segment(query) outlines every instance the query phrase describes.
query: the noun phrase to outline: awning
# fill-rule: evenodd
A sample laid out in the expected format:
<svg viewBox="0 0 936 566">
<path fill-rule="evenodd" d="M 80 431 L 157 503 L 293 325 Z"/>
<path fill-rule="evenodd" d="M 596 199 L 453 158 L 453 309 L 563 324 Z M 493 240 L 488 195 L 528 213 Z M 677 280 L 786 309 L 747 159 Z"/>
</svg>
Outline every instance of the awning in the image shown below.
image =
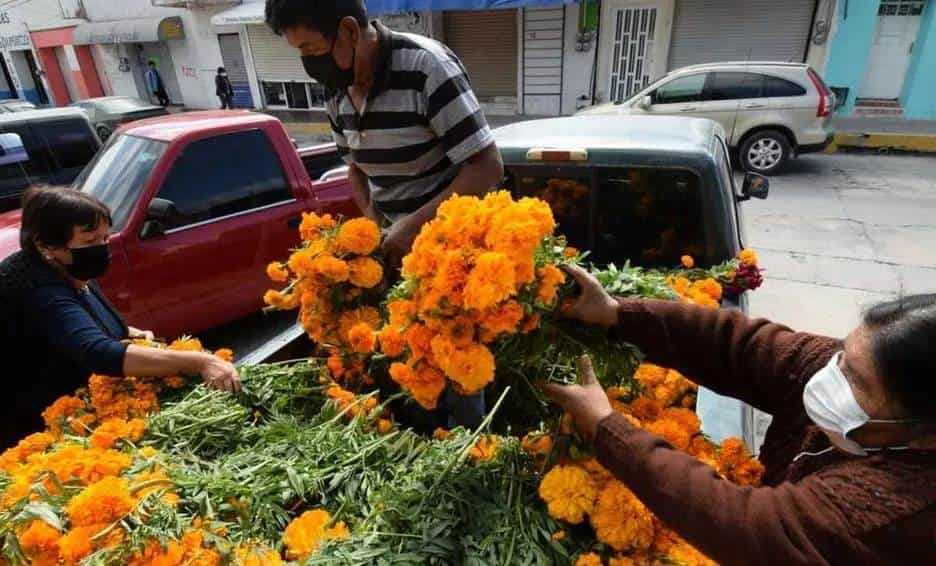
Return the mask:
<svg viewBox="0 0 936 566">
<path fill-rule="evenodd" d="M 177 39 L 183 39 L 185 36 L 181 17 L 172 17 L 122 20 L 79 24 L 74 30 L 72 44 L 77 45 L 126 43 L 135 43 L 156 42 Z"/>
<path fill-rule="evenodd" d="M 455 10 L 481 10 L 500 9 L 567 4 L 575 3 L 579 0 L 366 0 L 367 12 L 369 16 L 378 16 L 384 14 L 411 12 Z M 259 24 L 264 23 L 264 2 L 253 1 L 235 7 L 217 14 L 211 18 L 211 24 L 216 25 L 247 24 Z"/>
</svg>

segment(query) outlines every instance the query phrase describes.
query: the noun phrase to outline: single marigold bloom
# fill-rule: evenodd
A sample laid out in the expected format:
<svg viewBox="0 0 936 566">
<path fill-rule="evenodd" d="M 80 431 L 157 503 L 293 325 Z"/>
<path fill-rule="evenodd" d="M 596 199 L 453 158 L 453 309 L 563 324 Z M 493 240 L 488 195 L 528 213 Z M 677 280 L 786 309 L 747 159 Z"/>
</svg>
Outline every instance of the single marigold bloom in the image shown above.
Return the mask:
<svg viewBox="0 0 936 566">
<path fill-rule="evenodd" d="M 750 454 L 744 442 L 739 438 L 727 438 L 722 441 L 717 458 L 719 470 L 729 470 L 739 465 L 746 460 L 750 458 Z"/>
<path fill-rule="evenodd" d="M 102 523 L 109 523 L 119 519 L 129 512 L 134 506 L 135 502 L 130 493 L 128 481 L 123 478 L 109 476 L 87 487 L 69 501 L 65 508 L 71 524 L 75 526 L 87 526 Z"/>
<path fill-rule="evenodd" d="M 336 379 L 341 378 L 344 374 L 346 369 L 343 362 L 341 354 L 337 350 L 333 350 L 330 354 L 327 361 L 327 367 L 331 375 Z"/>
<path fill-rule="evenodd" d="M 408 300 L 397 300 L 388 303 L 387 307 L 389 314 L 389 321 L 391 325 L 400 328 L 406 328 L 409 324 L 415 320 L 417 313 L 416 303 Z"/>
<path fill-rule="evenodd" d="M 596 458 L 593 457 L 577 462 L 577 465 L 588 472 L 596 487 L 600 490 L 609 482 L 615 479 L 614 478 L 613 474 L 598 462 Z"/>
<path fill-rule="evenodd" d="M 232 349 L 226 348 L 222 348 L 215 351 L 214 354 L 217 357 L 225 361 L 229 362 L 233 362 L 234 358 L 234 353 Z"/>
<path fill-rule="evenodd" d="M 311 212 L 302 214 L 302 220 L 299 229 L 301 238 L 307 241 L 314 240 L 320 237 L 323 231 L 331 230 L 336 226 L 336 222 L 330 214 L 325 214 L 321 216 Z"/>
<path fill-rule="evenodd" d="M 360 323 L 365 323 L 373 329 L 380 326 L 380 315 L 376 308 L 367 306 L 343 312 L 338 321 L 338 331 L 343 340 L 347 339 L 348 334 L 352 328 Z"/>
<path fill-rule="evenodd" d="M 438 360 L 441 368 L 449 379 L 457 384 L 463 393 L 470 394 L 477 393 L 493 380 L 495 368 L 495 360 L 490 350 L 482 344 L 472 344 L 453 351 L 446 360 Z"/>
<path fill-rule="evenodd" d="M 565 282 L 565 275 L 559 268 L 551 264 L 541 268 L 539 273 L 540 279 L 540 285 L 537 297 L 544 305 L 552 305 L 555 301 L 557 297 L 558 287 Z"/>
<path fill-rule="evenodd" d="M 647 363 L 643 363 L 639 365 L 634 377 L 644 389 L 651 389 L 656 386 L 661 384 L 666 379 L 667 369 L 657 365 Z"/>
<path fill-rule="evenodd" d="M 40 554 L 53 553 L 57 554 L 58 548 L 58 543 L 62 535 L 58 530 L 42 520 L 34 519 L 28 525 L 18 536 L 19 542 L 23 549 L 28 554 Z"/>
<path fill-rule="evenodd" d="M 42 417 L 45 424 L 52 434 L 59 436 L 62 432 L 62 425 L 66 423 L 68 418 L 78 413 L 87 409 L 85 402 L 78 398 L 73 396 L 61 396 L 42 412 Z"/>
<path fill-rule="evenodd" d="M 397 358 L 403 354 L 406 344 L 404 338 L 394 326 L 390 325 L 383 326 L 378 334 L 378 339 L 380 346 L 380 350 L 387 356 L 391 358 Z"/>
<path fill-rule="evenodd" d="M 475 461 L 485 461 L 493 459 L 496 455 L 501 440 L 495 435 L 482 435 L 470 450 L 468 455 Z"/>
<path fill-rule="evenodd" d="M 531 432 L 524 436 L 521 442 L 521 448 L 532 455 L 538 457 L 543 457 L 547 456 L 551 453 L 553 445 L 552 437 L 548 434 L 544 433 Z"/>
<path fill-rule="evenodd" d="M 559 465 L 552 468 L 543 478 L 538 489 L 539 496 L 546 502 L 550 516 L 556 519 L 565 521 L 572 524 L 580 524 L 587 514 L 591 513 L 594 507 L 598 492 L 592 479 L 587 471 L 577 466 L 567 466 Z"/>
<path fill-rule="evenodd" d="M 595 531 L 597 539 L 618 551 L 643 550 L 649 548 L 654 539 L 655 529 L 651 512 L 644 505 L 623 483 L 613 480 L 602 489 L 590 517 L 590 522 Z"/>
<path fill-rule="evenodd" d="M 427 364 L 420 364 L 416 370 L 408 365 L 396 362 L 391 365 L 389 370 L 391 378 L 403 388 L 409 392 L 421 407 L 428 410 L 436 408 L 439 397 L 445 388 L 446 383 L 444 374 L 435 368 Z"/>
<path fill-rule="evenodd" d="M 369 255 L 376 249 L 380 242 L 380 230 L 376 223 L 367 218 L 362 217 L 349 220 L 343 223 L 339 229 L 336 242 L 339 252 L 363 255 Z"/>
<path fill-rule="evenodd" d="M 765 467 L 760 461 L 752 457 L 731 469 L 728 475 L 728 479 L 740 485 L 753 486 L 755 487 L 760 486 L 765 472 Z"/>
<path fill-rule="evenodd" d="M 504 333 L 509 334 L 517 333 L 519 325 L 524 316 L 524 311 L 522 306 L 515 300 L 509 300 L 486 310 L 480 318 L 479 324 L 494 337 Z"/>
<path fill-rule="evenodd" d="M 377 429 L 380 434 L 387 434 L 393 430 L 393 423 L 390 419 L 380 418 L 377 423 Z"/>
<path fill-rule="evenodd" d="M 601 558 L 598 554 L 589 552 L 591 553 L 587 553 L 579 555 L 575 562 L 574 566 L 602 566 L 602 562 Z"/>
<path fill-rule="evenodd" d="M 432 341 L 435 336 L 431 330 L 422 324 L 414 323 L 403 334 L 410 351 L 410 360 L 416 362 L 428 356 L 432 355 Z"/>
<path fill-rule="evenodd" d="M 264 295 L 263 300 L 266 305 L 282 310 L 291 310 L 298 307 L 300 297 L 294 293 L 284 293 L 274 290 L 268 290 Z"/>
<path fill-rule="evenodd" d="M 347 262 L 330 255 L 321 255 L 312 260 L 311 266 L 312 271 L 319 277 L 330 283 L 340 283 L 348 280 L 350 269 Z"/>
<path fill-rule="evenodd" d="M 753 266 L 758 266 L 758 257 L 756 253 L 751 249 L 743 249 L 738 255 L 739 260 L 742 265 Z"/>
<path fill-rule="evenodd" d="M 516 294 L 517 289 L 514 274 L 514 265 L 506 254 L 497 252 L 486 252 L 479 255 L 468 277 L 464 292 L 463 306 L 467 309 L 483 310 L 496 304 Z"/>
<path fill-rule="evenodd" d="M 651 422 L 657 420 L 662 410 L 662 405 L 654 399 L 643 396 L 639 396 L 630 403 L 623 405 L 624 413 L 631 415 L 641 421 Z"/>
<path fill-rule="evenodd" d="M 375 287 L 382 281 L 384 273 L 383 268 L 379 262 L 369 257 L 359 257 L 348 261 L 349 271 L 349 282 L 354 286 L 367 289 Z"/>
<path fill-rule="evenodd" d="M 674 421 L 665 419 L 661 419 L 648 424 L 644 427 L 649 431 L 661 437 L 668 442 L 674 447 L 684 451 L 688 450 L 691 439 L 691 434 L 686 431 L 680 424 Z"/>
<path fill-rule="evenodd" d="M 440 427 L 434 430 L 432 435 L 432 439 L 441 441 L 443 440 L 447 440 L 451 435 L 450 431 Z"/>
<path fill-rule="evenodd" d="M 234 552 L 235 563 L 239 566 L 282 566 L 285 564 L 277 551 L 266 547 L 256 546 L 247 546 L 239 545 Z"/>
<path fill-rule="evenodd" d="M 688 435 L 694 435 L 700 432 L 701 421 L 695 412 L 681 407 L 671 407 L 663 410 L 660 415 L 660 418 L 672 421 L 678 424 Z"/>
<path fill-rule="evenodd" d="M 289 272 L 281 262 L 272 262 L 267 265 L 266 272 L 269 279 L 275 282 L 284 282 L 288 280 L 289 276 Z"/>
<path fill-rule="evenodd" d="M 110 526 L 110 523 L 100 523 L 94 525 L 73 527 L 63 535 L 58 544 L 59 548 L 59 555 L 66 564 L 76 564 L 95 551 L 95 545 L 91 538 Z M 121 528 L 116 530 L 122 532 Z"/>
<path fill-rule="evenodd" d="M 353 326 L 348 332 L 347 336 L 348 344 L 354 352 L 362 354 L 367 354 L 374 351 L 376 344 L 376 337 L 373 329 L 367 322 L 362 322 Z"/>
<path fill-rule="evenodd" d="M 692 269 L 695 265 L 694 258 L 690 255 L 684 255 L 680 257 L 680 262 L 683 267 L 687 269 Z"/>
<path fill-rule="evenodd" d="M 118 418 L 111 418 L 102 422 L 94 431 L 89 438 L 91 445 L 98 448 L 106 449 L 111 448 L 120 440 L 127 440 L 135 442 L 141 439 L 146 429 L 146 420 L 139 418 L 133 419 L 129 421 Z"/>
<path fill-rule="evenodd" d="M 286 559 L 291 560 L 302 560 L 312 554 L 323 540 L 335 538 L 347 538 L 350 534 L 344 522 L 339 521 L 330 526 L 333 517 L 325 510 L 316 509 L 305 512 L 289 524 L 284 531 L 283 540 L 286 550 Z"/>
<path fill-rule="evenodd" d="M 567 246 L 564 250 L 563 254 L 566 259 L 570 259 L 574 258 L 579 255 L 580 251 L 576 248 L 571 246 Z"/>
</svg>

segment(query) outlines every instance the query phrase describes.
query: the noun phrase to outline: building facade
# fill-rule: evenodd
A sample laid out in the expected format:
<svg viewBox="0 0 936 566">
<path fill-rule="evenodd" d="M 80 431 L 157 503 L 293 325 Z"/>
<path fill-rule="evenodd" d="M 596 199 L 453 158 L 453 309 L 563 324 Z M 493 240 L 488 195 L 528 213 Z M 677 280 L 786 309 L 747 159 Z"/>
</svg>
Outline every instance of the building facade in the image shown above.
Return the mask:
<svg viewBox="0 0 936 566">
<path fill-rule="evenodd" d="M 860 2 L 838 0 L 834 10 L 835 16 L 831 42 L 825 66 L 825 78 L 830 85 L 848 93 L 846 102 L 839 112 L 846 115 L 858 113 L 902 115 L 914 119 L 936 119 L 936 45 L 936 0 L 864 0 Z"/>
<path fill-rule="evenodd" d="M 34 48 L 31 36 L 25 24 L 17 18 L 15 13 L 0 10 L 0 99 L 24 99 L 38 105 L 50 103 L 47 86 L 38 62 L 38 55 Z"/>
</svg>

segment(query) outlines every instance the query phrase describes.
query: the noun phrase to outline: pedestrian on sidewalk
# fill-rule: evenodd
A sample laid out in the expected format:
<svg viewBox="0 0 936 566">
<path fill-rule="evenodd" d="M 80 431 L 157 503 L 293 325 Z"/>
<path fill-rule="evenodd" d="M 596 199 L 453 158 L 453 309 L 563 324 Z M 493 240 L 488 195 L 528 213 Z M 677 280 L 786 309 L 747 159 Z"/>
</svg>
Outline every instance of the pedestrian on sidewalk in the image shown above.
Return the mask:
<svg viewBox="0 0 936 566">
<path fill-rule="evenodd" d="M 146 79 L 149 90 L 161 106 L 165 107 L 169 105 L 170 101 L 164 85 L 164 83 L 154 60 L 150 60 L 148 64 L 149 69 L 146 73 Z"/>
<path fill-rule="evenodd" d="M 448 47 L 428 37 L 392 31 L 376 20 L 369 22 L 363 0 L 266 0 L 266 23 L 300 52 L 306 73 L 327 89 L 326 110 L 338 150 L 350 167 L 349 175 L 355 201 L 364 214 L 387 227 L 383 250 L 390 272 L 394 272 L 424 224 L 433 218 L 439 204 L 453 194 L 481 195 L 503 181 L 503 165 L 491 131 L 470 84 L 464 65 Z M 467 426 L 479 424 L 484 411 L 483 395 L 466 398 L 449 391 L 449 417 L 458 416 L 459 424 Z"/>
<path fill-rule="evenodd" d="M 234 94 L 233 87 L 229 79 L 226 71 L 224 67 L 219 67 L 215 78 L 216 88 L 216 94 L 219 98 L 221 103 L 221 109 L 233 109 L 233 100 Z"/>
</svg>

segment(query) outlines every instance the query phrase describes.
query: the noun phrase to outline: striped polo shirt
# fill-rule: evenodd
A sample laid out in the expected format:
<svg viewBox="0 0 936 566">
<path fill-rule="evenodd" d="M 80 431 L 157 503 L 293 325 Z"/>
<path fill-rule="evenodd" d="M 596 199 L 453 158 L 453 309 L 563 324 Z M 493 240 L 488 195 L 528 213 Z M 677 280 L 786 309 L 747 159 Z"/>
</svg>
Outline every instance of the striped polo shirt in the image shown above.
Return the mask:
<svg viewBox="0 0 936 566">
<path fill-rule="evenodd" d="M 494 138 L 470 85 L 466 69 L 456 56 L 443 44 L 424 36 L 394 32 L 374 21 L 379 37 L 378 58 L 375 81 L 360 112 L 356 110 L 347 91 L 333 93 L 325 104 L 335 141 L 344 160 L 357 165 L 368 177 L 372 201 L 376 209 L 394 221 L 419 209 L 447 187 L 457 174 L 462 163 L 492 143 Z"/>
</svg>

